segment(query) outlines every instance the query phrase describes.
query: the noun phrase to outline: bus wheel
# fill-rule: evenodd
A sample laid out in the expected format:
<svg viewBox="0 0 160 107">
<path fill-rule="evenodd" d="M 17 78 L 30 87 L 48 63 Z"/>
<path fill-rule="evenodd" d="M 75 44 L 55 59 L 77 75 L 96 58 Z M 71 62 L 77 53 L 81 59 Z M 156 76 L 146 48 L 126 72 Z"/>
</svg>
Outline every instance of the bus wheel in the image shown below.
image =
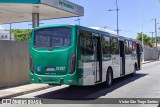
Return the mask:
<svg viewBox="0 0 160 107">
<path fill-rule="evenodd" d="M 111 87 L 113 83 L 113 76 L 112 69 L 109 68 L 107 72 L 106 79 L 106 87 Z"/>
<path fill-rule="evenodd" d="M 75 88 L 79 86 L 76 85 L 69 85 L 70 88 Z"/>
</svg>

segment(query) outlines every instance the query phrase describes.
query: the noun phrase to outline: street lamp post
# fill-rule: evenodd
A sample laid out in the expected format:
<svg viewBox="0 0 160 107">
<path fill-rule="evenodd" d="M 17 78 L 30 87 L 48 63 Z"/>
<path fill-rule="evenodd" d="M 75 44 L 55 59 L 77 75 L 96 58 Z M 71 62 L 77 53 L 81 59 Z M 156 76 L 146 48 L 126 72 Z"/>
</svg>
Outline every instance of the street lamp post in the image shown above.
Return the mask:
<svg viewBox="0 0 160 107">
<path fill-rule="evenodd" d="M 118 5 L 118 1 L 116 0 L 116 5 L 117 17 L 117 33 L 119 36 L 119 10 Z"/>
<path fill-rule="evenodd" d="M 144 41 L 143 28 L 143 4 L 142 2 L 141 11 L 141 17 L 142 27 L 141 25 L 142 29 L 142 45 L 143 51 L 142 55 L 143 59 L 142 61 L 144 62 L 144 50 L 145 52 L 144 47 Z"/>
<path fill-rule="evenodd" d="M 118 4 L 118 0 L 116 0 L 116 9 L 110 9 L 107 11 L 116 11 L 117 13 L 117 29 L 116 32 L 117 30 L 117 35 L 119 35 L 119 30 L 120 32 L 119 27 L 119 11 Z"/>
<path fill-rule="evenodd" d="M 157 48 L 157 24 L 160 24 L 158 23 L 157 23 L 157 19 L 155 18 L 156 19 L 151 19 L 155 22 L 154 26 L 155 24 L 154 28 L 155 26 L 155 45 Z"/>
<path fill-rule="evenodd" d="M 155 45 L 157 48 L 157 23 L 158 25 L 156 18 L 155 19 Z"/>
</svg>

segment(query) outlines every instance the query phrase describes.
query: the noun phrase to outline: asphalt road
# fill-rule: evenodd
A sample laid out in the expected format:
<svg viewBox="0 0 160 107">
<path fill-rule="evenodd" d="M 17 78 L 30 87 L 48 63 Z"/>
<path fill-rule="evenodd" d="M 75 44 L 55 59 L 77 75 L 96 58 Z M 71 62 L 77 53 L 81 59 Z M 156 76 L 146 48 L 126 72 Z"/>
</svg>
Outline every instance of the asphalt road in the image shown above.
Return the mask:
<svg viewBox="0 0 160 107">
<path fill-rule="evenodd" d="M 133 76 L 130 75 L 119 79 L 117 79 L 114 81 L 114 85 L 110 88 L 106 88 L 102 86 L 105 84 L 96 85 L 98 86 L 77 87 L 70 87 L 65 85 L 63 86 L 58 86 L 47 89 L 40 91 L 24 95 L 16 97 L 17 98 L 33 98 L 52 99 L 56 99 L 56 102 L 61 101 L 63 101 L 67 99 L 88 98 L 92 98 L 92 100 L 97 100 L 103 98 L 160 98 L 160 61 L 150 63 L 142 65 L 142 70 L 139 71 Z M 145 107 L 148 106 L 148 107 L 153 106 L 157 107 L 158 105 L 159 104 L 156 105 L 147 105 L 146 104 Z M 120 105 L 122 106 L 132 106 L 131 105 L 122 105 Z M 132 105 L 133 106 L 137 106 L 137 105 L 136 105 Z M 139 106 L 144 106 L 144 105 L 140 105 Z M 100 106 L 104 106 L 106 105 L 102 105 Z M 117 106 L 119 105 L 115 105 L 113 106 Z"/>
</svg>

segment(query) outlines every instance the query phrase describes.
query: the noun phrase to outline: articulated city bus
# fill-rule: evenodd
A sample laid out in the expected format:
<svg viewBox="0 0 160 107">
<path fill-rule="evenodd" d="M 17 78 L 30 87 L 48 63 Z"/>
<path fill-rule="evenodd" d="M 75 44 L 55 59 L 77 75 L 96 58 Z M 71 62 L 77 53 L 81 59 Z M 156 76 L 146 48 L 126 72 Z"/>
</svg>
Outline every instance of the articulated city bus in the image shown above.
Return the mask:
<svg viewBox="0 0 160 107">
<path fill-rule="evenodd" d="M 60 85 L 64 84 L 81 86 L 94 85 L 105 82 L 107 87 L 111 86 L 114 78 L 122 77 L 129 74 L 134 74 L 138 70 L 140 70 L 141 66 L 141 52 L 140 45 L 139 41 L 132 39 L 125 38 L 108 32 L 80 26 L 76 25 L 55 25 L 53 26 L 49 26 L 36 28 L 32 32 L 30 43 L 30 73 L 31 83 L 44 83 L 52 85 Z"/>
</svg>

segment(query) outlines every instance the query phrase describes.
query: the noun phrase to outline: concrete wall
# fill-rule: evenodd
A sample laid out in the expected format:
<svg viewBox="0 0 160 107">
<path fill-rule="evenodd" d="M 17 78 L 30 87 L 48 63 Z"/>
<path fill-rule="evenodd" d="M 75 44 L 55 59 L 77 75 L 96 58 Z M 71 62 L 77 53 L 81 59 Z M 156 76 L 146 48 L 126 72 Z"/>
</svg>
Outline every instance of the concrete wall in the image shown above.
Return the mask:
<svg viewBox="0 0 160 107">
<path fill-rule="evenodd" d="M 9 41 L 0 41 L 0 87 L 4 87 L 16 85 L 21 84 L 28 83 L 29 81 L 28 63 L 29 49 L 29 42 L 25 42 Z"/>
<path fill-rule="evenodd" d="M 153 48 L 149 47 L 145 47 L 144 50 L 144 61 L 154 60 L 158 60 L 159 58 L 159 52 L 158 48 L 154 47 Z"/>
</svg>

